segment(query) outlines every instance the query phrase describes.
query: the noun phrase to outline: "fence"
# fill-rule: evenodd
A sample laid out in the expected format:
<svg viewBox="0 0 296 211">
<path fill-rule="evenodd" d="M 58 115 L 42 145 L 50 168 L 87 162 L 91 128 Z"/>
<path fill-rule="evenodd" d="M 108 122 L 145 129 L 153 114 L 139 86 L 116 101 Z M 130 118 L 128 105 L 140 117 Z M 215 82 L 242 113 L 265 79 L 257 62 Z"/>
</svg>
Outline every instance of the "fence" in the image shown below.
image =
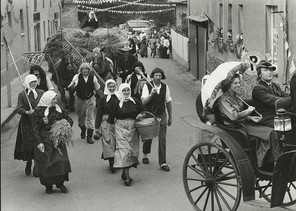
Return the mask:
<svg viewBox="0 0 296 211">
<path fill-rule="evenodd" d="M 189 39 L 177 33 L 172 29 L 171 28 L 172 46 L 172 55 L 174 60 L 175 60 L 182 65 L 188 68 L 188 43 Z"/>
</svg>

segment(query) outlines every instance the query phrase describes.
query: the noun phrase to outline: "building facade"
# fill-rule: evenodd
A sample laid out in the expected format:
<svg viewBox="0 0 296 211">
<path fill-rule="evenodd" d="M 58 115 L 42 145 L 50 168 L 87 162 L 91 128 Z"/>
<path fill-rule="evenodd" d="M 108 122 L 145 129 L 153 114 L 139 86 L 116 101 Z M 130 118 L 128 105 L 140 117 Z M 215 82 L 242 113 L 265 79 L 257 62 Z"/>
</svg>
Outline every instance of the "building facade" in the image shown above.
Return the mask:
<svg viewBox="0 0 296 211">
<path fill-rule="evenodd" d="M 5 0 L 1 2 L 1 28 L 6 25 L 13 29 L 17 34 L 9 44 L 9 46 L 12 52 L 17 65 L 20 72 L 24 72 L 28 70 L 28 64 L 22 60 L 22 53 L 42 51 L 46 43 L 48 37 L 50 37 L 57 32 L 59 25 L 60 27 L 61 5 L 60 0 Z M 6 55 L 6 46 L 3 39 L 3 30 L 1 30 L 1 87 L 5 86 L 7 80 L 11 80 L 17 76 L 11 57 Z M 7 61 L 8 63 L 8 67 L 9 71 L 7 71 Z"/>
<path fill-rule="evenodd" d="M 291 26 L 296 24 L 296 16 L 293 12 L 296 8 L 296 1 L 292 0 L 197 0 L 188 0 L 189 38 L 190 71 L 200 80 L 204 75 L 213 71 L 221 62 L 232 61 L 241 61 L 245 59 L 244 55 L 251 55 L 253 51 L 259 59 L 267 59 L 277 66 L 277 76 L 276 80 L 282 85 L 288 83 L 289 77 L 289 73 L 287 66 L 287 54 L 285 46 L 287 40 L 292 56 L 295 62 L 296 48 L 296 39 L 294 35 L 296 28 Z"/>
</svg>

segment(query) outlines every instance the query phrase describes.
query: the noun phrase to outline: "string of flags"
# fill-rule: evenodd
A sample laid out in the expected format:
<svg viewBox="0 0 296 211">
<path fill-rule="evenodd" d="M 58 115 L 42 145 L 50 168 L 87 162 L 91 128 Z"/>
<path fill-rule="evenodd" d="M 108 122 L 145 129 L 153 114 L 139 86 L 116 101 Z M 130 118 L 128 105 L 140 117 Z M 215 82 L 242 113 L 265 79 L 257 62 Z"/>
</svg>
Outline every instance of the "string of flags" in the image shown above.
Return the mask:
<svg viewBox="0 0 296 211">
<path fill-rule="evenodd" d="M 174 7 L 177 5 L 173 4 L 150 4 L 135 2 L 130 2 L 122 0 L 122 2 L 123 2 L 130 5 L 146 6 L 157 7 Z"/>
<path fill-rule="evenodd" d="M 122 0 L 98 0 L 100 1 L 95 1 L 91 2 L 87 1 L 76 1 L 74 2 L 77 6 L 79 12 L 87 13 L 91 11 L 100 12 L 105 12 L 121 14 L 149 14 L 167 12 L 176 10 L 175 9 L 176 4 L 149 4 L 139 3 L 143 1 L 144 0 L 139 0 L 132 2 L 130 2 Z M 143 6 L 162 7 L 169 7 L 171 8 L 155 10 L 143 11 L 132 11 L 126 10 L 128 11 L 114 10 L 115 9 L 122 8 L 131 5 Z M 100 5 L 108 2 L 108 3 L 121 2 L 124 4 L 106 8 L 102 8 L 102 9 L 90 6 L 91 5 Z"/>
<path fill-rule="evenodd" d="M 91 9 L 87 9 L 86 6 L 79 6 L 78 4 L 78 8 L 84 8 L 82 9 L 78 9 L 78 12 L 82 12 L 87 13 L 91 11 L 104 12 L 114 13 L 121 14 L 149 14 L 167 12 L 176 10 L 174 9 L 176 8 L 163 9 L 159 10 L 143 11 L 123 11 L 117 10 L 103 9 L 93 8 Z"/>
<path fill-rule="evenodd" d="M 73 7 L 70 11 L 66 13 L 62 13 L 62 17 L 66 17 L 72 13 L 76 8 L 77 7 Z"/>
</svg>

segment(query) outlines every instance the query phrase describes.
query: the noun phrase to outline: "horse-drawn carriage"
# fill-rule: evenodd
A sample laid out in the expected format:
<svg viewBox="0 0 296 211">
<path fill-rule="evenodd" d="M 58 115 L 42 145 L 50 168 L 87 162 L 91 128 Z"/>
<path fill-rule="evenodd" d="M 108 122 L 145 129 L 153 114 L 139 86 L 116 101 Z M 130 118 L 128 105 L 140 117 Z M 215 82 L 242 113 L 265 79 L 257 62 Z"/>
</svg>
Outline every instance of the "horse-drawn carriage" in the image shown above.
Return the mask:
<svg viewBox="0 0 296 211">
<path fill-rule="evenodd" d="M 196 128 L 197 142 L 188 152 L 185 158 L 183 166 L 183 180 L 185 191 L 190 202 L 196 210 L 237 210 L 241 200 L 241 194 L 243 194 L 243 201 L 255 205 L 260 202 L 255 201 L 255 196 L 263 198 L 270 203 L 270 207 L 281 206 L 288 206 L 296 204 L 296 125 L 291 126 L 290 118 L 296 118 L 296 114 L 287 112 L 281 109 L 281 102 L 279 101 L 276 107 L 278 116 L 276 118 L 281 120 L 281 131 L 277 131 L 280 141 L 280 145 L 281 153 L 275 162 L 273 166 L 268 166 L 258 167 L 256 155 L 256 139 L 248 134 L 248 132 L 243 126 L 232 128 L 225 126 L 218 111 L 214 110 L 216 124 L 212 125 L 207 124 L 203 114 L 203 108 L 201 100 L 201 95 L 198 95 L 196 102 L 197 115 L 201 118 L 190 116 L 186 116 L 182 118 L 188 124 Z M 286 122 L 286 129 L 284 126 Z"/>
</svg>

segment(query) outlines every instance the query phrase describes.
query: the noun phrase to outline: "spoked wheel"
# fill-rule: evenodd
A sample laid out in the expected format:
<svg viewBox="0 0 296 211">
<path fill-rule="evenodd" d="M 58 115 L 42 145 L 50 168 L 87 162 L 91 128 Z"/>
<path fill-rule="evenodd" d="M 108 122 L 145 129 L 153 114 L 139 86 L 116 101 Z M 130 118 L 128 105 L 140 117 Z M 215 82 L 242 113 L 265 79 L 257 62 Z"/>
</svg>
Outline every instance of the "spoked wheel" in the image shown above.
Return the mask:
<svg viewBox="0 0 296 211">
<path fill-rule="evenodd" d="M 201 143 L 197 144 L 190 149 L 185 158 L 183 166 L 183 181 L 185 190 L 188 198 L 196 210 L 217 210 L 221 211 L 230 210 L 237 210 L 241 199 L 241 180 L 238 169 L 230 153 L 219 145 L 214 143 L 210 143 Z"/>
<path fill-rule="evenodd" d="M 269 202 L 271 201 L 272 183 L 271 181 L 266 181 L 258 179 L 257 178 L 256 184 L 256 188 L 259 192 L 260 196 L 259 194 L 260 199 L 261 197 L 265 199 L 265 200 Z M 296 182 L 289 182 L 287 185 L 287 187 L 283 201 L 282 207 L 283 206 L 290 206 L 296 204 Z"/>
</svg>

